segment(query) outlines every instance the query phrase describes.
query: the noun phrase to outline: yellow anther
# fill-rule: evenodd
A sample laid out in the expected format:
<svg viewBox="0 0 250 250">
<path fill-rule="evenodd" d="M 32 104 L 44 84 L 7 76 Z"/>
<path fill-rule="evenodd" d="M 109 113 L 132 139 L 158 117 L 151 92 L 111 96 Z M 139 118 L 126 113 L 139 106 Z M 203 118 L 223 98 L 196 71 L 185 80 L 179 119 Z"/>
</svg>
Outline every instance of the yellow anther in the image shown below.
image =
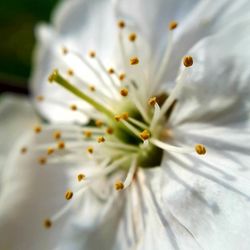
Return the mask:
<svg viewBox="0 0 250 250">
<path fill-rule="evenodd" d="M 140 133 L 140 137 L 144 140 L 147 140 L 150 136 L 150 134 L 148 130 L 145 130 Z"/>
<path fill-rule="evenodd" d="M 47 158 L 42 156 L 43 157 L 39 157 L 38 159 L 38 163 L 41 165 L 45 165 L 47 162 Z"/>
<path fill-rule="evenodd" d="M 53 133 L 53 137 L 55 140 L 59 140 L 61 137 L 61 132 L 60 131 L 56 131 Z"/>
<path fill-rule="evenodd" d="M 68 200 L 72 199 L 73 195 L 73 192 L 71 190 L 67 190 L 65 194 L 65 199 Z"/>
<path fill-rule="evenodd" d="M 125 73 L 121 73 L 119 76 L 119 80 L 122 81 L 126 78 L 126 74 Z"/>
<path fill-rule="evenodd" d="M 43 128 L 39 125 L 38 125 L 34 127 L 34 132 L 37 134 L 41 133 L 42 129 Z"/>
<path fill-rule="evenodd" d="M 57 144 L 57 148 L 61 150 L 65 148 L 65 143 L 63 141 L 59 141 Z"/>
<path fill-rule="evenodd" d="M 55 149 L 51 147 L 50 146 L 47 150 L 47 154 L 50 155 L 54 153 L 55 151 Z"/>
<path fill-rule="evenodd" d="M 177 28 L 178 27 L 178 23 L 176 21 L 172 21 L 170 22 L 168 28 L 169 26 L 169 30 L 173 30 Z"/>
<path fill-rule="evenodd" d="M 68 69 L 67 72 L 67 73 L 69 76 L 73 76 L 74 75 L 74 71 L 72 69 Z"/>
<path fill-rule="evenodd" d="M 77 106 L 75 104 L 71 104 L 73 105 L 70 105 L 70 109 L 73 111 L 77 111 Z"/>
<path fill-rule="evenodd" d="M 83 132 L 83 133 L 86 138 L 90 138 L 92 135 L 92 131 L 87 130 Z"/>
<path fill-rule="evenodd" d="M 94 92 L 96 89 L 94 85 L 89 85 L 88 87 L 90 91 Z"/>
<path fill-rule="evenodd" d="M 96 120 L 95 123 L 96 126 L 99 127 L 103 126 L 103 121 L 99 120 Z"/>
<path fill-rule="evenodd" d="M 125 28 L 126 25 L 124 21 L 123 20 L 119 20 L 117 23 L 118 27 L 121 29 Z"/>
<path fill-rule="evenodd" d="M 79 182 L 84 180 L 86 177 L 84 174 L 79 174 L 77 177 L 77 178 Z"/>
<path fill-rule="evenodd" d="M 192 56 L 184 56 L 183 59 L 183 63 L 185 67 L 189 67 L 193 65 L 193 60 Z"/>
<path fill-rule="evenodd" d="M 54 70 L 53 71 L 50 75 L 49 74 L 48 80 L 50 83 L 54 83 L 53 82 L 57 76 L 58 74 L 58 70 L 56 69 Z"/>
<path fill-rule="evenodd" d="M 148 104 L 151 106 L 153 106 L 158 102 L 156 100 L 158 99 L 156 97 L 152 97 L 148 100 Z"/>
<path fill-rule="evenodd" d="M 87 152 L 91 154 L 93 154 L 94 150 L 93 147 L 89 146 L 87 149 Z"/>
<path fill-rule="evenodd" d="M 40 102 L 42 102 L 44 100 L 44 96 L 39 95 L 39 96 L 36 97 L 36 100 Z"/>
<path fill-rule="evenodd" d="M 119 121 L 123 119 L 124 120 L 128 120 L 129 115 L 128 112 L 125 112 L 119 115 L 115 115 L 114 117 L 116 121 Z"/>
<path fill-rule="evenodd" d="M 137 38 L 136 32 L 135 34 L 134 32 L 130 34 L 128 38 L 130 40 L 128 41 L 134 42 Z"/>
<path fill-rule="evenodd" d="M 124 185 L 122 181 L 117 181 L 114 185 L 115 189 L 118 190 L 122 190 L 124 187 Z"/>
<path fill-rule="evenodd" d="M 51 228 L 52 224 L 52 221 L 49 219 L 45 219 L 44 222 L 44 227 L 48 229 Z"/>
<path fill-rule="evenodd" d="M 97 139 L 98 144 L 99 143 L 101 143 L 105 142 L 105 138 L 103 136 L 99 136 Z"/>
<path fill-rule="evenodd" d="M 112 127 L 108 127 L 106 130 L 106 133 L 109 134 L 113 134 L 114 131 Z"/>
<path fill-rule="evenodd" d="M 206 154 L 206 150 L 205 146 L 201 144 L 197 144 L 196 146 L 195 144 L 195 151 L 200 155 L 202 155 Z"/>
<path fill-rule="evenodd" d="M 130 63 L 131 65 L 135 65 L 139 64 L 139 61 L 138 57 L 131 57 L 130 59 Z"/>
<path fill-rule="evenodd" d="M 123 88 L 120 90 L 120 94 L 124 97 L 126 97 L 128 94 L 128 89 L 127 88 Z"/>
<path fill-rule="evenodd" d="M 21 154 L 26 154 L 28 149 L 26 148 L 28 147 L 22 147 L 20 150 Z"/>
<path fill-rule="evenodd" d="M 68 54 L 69 50 L 68 52 L 68 49 L 65 47 L 62 48 L 62 52 L 64 55 Z"/>
<path fill-rule="evenodd" d="M 116 121 L 120 121 L 122 117 L 120 116 L 122 115 L 115 115 L 114 117 Z"/>
<path fill-rule="evenodd" d="M 113 68 L 109 68 L 108 71 L 109 74 L 114 74 L 115 72 L 115 70 Z"/>
<path fill-rule="evenodd" d="M 91 58 L 95 58 L 96 56 L 96 52 L 92 50 L 93 51 L 89 51 L 89 55 Z"/>
</svg>

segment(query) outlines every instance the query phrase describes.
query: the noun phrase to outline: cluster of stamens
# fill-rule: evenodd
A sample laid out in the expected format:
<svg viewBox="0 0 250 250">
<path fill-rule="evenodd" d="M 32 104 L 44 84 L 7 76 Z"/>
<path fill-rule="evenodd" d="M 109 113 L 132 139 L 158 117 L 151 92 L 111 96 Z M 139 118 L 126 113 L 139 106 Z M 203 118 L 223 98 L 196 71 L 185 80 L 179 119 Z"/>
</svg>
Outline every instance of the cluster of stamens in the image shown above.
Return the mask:
<svg viewBox="0 0 250 250">
<path fill-rule="evenodd" d="M 138 167 L 150 167 L 143 165 L 145 158 L 141 159 L 141 152 L 147 148 L 156 148 L 170 152 L 189 153 L 195 152 L 200 155 L 206 154 L 206 149 L 202 144 L 198 144 L 193 147 L 179 147 L 171 145 L 161 139 L 162 130 L 166 129 L 167 119 L 165 114 L 176 101 L 178 91 L 182 86 L 182 82 L 177 82 L 176 86 L 160 107 L 157 101 L 157 95 L 153 96 L 155 89 L 150 88 L 150 83 L 142 77 L 145 82 L 139 82 L 126 72 L 126 67 L 136 67 L 140 62 L 139 52 L 136 45 L 134 48 L 135 55 L 130 57 L 126 55 L 124 33 L 126 26 L 125 22 L 122 20 L 118 22 L 120 46 L 125 67 L 121 73 L 116 69 L 112 68 L 107 69 L 95 51 L 89 51 L 87 58 L 65 47 L 61 48 L 64 56 L 73 55 L 82 61 L 84 66 L 90 69 L 99 81 L 103 84 L 102 88 L 97 84 L 93 85 L 84 80 L 82 86 L 94 93 L 90 96 L 67 80 L 67 76 L 73 79 L 76 73 L 73 69 L 68 69 L 64 77 L 58 70 L 54 70 L 48 79 L 50 83 L 57 83 L 74 95 L 91 105 L 97 112 L 102 119 L 95 119 L 96 115 L 92 112 L 87 113 L 93 125 L 85 126 L 84 128 L 75 125 L 69 126 L 69 130 L 72 134 L 65 134 L 60 130 L 54 130 L 52 135 L 54 142 L 49 145 L 44 155 L 38 157 L 38 162 L 41 166 L 54 161 L 62 161 L 67 157 L 77 157 L 85 151 L 89 159 L 94 161 L 96 165 L 101 165 L 92 176 L 87 176 L 83 173 L 79 173 L 76 179 L 83 186 L 76 193 L 86 189 L 86 185 L 91 185 L 91 180 L 97 179 L 101 176 L 111 174 L 116 171 L 121 170 L 127 172 L 127 177 L 114 183 L 115 189 L 120 191 L 125 189 L 132 183 Z M 163 72 L 169 61 L 172 46 L 171 41 L 174 31 L 178 26 L 177 22 L 173 21 L 169 24 L 169 43 L 156 79 L 156 86 L 160 82 Z M 183 58 L 184 71 L 193 65 L 193 59 L 190 55 Z M 74 200 L 75 195 L 73 190 L 70 189 L 65 192 L 65 198 L 67 201 Z M 127 41 L 135 45 L 138 38 L 136 32 L 131 32 Z M 56 214 L 54 217 L 45 220 L 44 224 L 46 228 L 50 228 L 52 224 L 58 217 Z M 86 112 L 75 104 L 70 104 L 69 107 L 73 112 Z M 34 133 L 42 135 L 43 129 L 41 125 L 34 127 Z M 46 101 L 46 97 L 41 96 L 37 96 L 37 102 Z M 119 113 L 115 110 L 123 103 L 125 108 Z M 26 154 L 27 148 L 23 147 L 20 153 Z M 126 103 L 128 103 L 128 107 L 133 107 L 132 111 L 126 109 Z M 160 166 L 157 161 L 152 167 Z M 104 98 L 97 98 L 99 92 Z M 150 152 L 146 157 L 151 157 Z M 49 126 L 44 130 L 50 130 Z M 158 154 L 153 157 L 160 157 Z M 108 89 L 108 94 L 104 91 Z"/>
</svg>

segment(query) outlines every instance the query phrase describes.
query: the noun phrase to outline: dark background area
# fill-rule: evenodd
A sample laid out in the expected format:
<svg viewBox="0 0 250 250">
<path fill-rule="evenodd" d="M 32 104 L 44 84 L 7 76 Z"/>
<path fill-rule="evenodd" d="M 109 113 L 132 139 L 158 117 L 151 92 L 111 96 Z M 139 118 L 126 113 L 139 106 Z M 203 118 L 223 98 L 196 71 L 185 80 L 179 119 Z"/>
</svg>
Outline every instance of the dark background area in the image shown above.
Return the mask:
<svg viewBox="0 0 250 250">
<path fill-rule="evenodd" d="M 27 86 L 31 68 L 31 57 L 33 49 L 35 43 L 34 32 L 35 25 L 40 21 L 49 21 L 51 12 L 57 1 L 58 0 L 4 0 L 0 2 L 0 79 L 0 93 L 5 92 L 5 91 L 22 93 L 26 94 L 28 90 Z"/>
</svg>

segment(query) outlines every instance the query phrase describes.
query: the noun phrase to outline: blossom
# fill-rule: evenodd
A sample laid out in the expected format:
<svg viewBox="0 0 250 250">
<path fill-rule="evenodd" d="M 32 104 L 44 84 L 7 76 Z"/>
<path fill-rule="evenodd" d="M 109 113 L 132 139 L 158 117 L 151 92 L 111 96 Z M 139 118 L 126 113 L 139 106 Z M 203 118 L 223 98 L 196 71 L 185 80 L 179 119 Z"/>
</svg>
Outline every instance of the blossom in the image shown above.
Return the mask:
<svg viewBox="0 0 250 250">
<path fill-rule="evenodd" d="M 249 1 L 222 1 L 218 3 L 211 1 L 146 1 L 139 0 L 133 1 L 84 1 L 63 1 L 55 13 L 52 26 L 42 25 L 38 30 L 39 43 L 36 52 L 36 68 L 32 78 L 34 97 L 40 112 L 51 124 L 38 124 L 19 141 L 11 153 L 3 179 L 6 183 L 1 194 L 0 248 L 23 249 L 231 249 L 247 249 L 250 244 L 248 234 L 250 229 L 249 216 L 249 112 L 250 77 L 249 64 L 249 37 L 250 21 L 248 15 Z M 19 152 L 23 146 L 27 146 L 27 152 Z"/>
</svg>

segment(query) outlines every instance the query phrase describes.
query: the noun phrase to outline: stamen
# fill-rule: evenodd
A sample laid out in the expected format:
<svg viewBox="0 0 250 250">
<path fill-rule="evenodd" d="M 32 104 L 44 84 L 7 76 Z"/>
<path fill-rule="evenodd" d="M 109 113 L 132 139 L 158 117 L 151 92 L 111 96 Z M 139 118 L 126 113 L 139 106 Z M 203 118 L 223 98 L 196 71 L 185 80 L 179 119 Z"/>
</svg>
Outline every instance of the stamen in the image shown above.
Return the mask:
<svg viewBox="0 0 250 250">
<path fill-rule="evenodd" d="M 61 132 L 60 131 L 56 131 L 53 133 L 53 137 L 55 140 L 59 140 L 61 137 Z"/>
<path fill-rule="evenodd" d="M 126 78 L 126 74 L 125 73 L 121 73 L 119 76 L 119 80 L 122 81 Z"/>
<path fill-rule="evenodd" d="M 120 94 L 124 97 L 126 97 L 128 94 L 128 89 L 127 88 L 123 88 L 120 90 Z"/>
<path fill-rule="evenodd" d="M 206 154 L 206 150 L 205 146 L 201 144 L 197 144 L 196 146 L 195 144 L 195 151 L 200 155 L 202 155 Z"/>
<path fill-rule="evenodd" d="M 93 92 L 95 92 L 96 89 L 94 85 L 89 85 L 89 90 Z"/>
<path fill-rule="evenodd" d="M 69 76 L 73 76 L 74 75 L 74 71 L 72 69 L 68 69 L 67 72 L 67 73 Z"/>
<path fill-rule="evenodd" d="M 94 150 L 93 147 L 89 147 L 88 146 L 87 151 L 89 154 L 93 154 Z"/>
<path fill-rule="evenodd" d="M 105 138 L 103 136 L 99 136 L 97 139 L 97 142 L 100 143 L 104 143 L 105 142 Z"/>
<path fill-rule="evenodd" d="M 61 142 L 58 142 L 57 146 L 59 150 L 63 150 L 65 148 L 65 144 L 64 141 L 59 141 Z"/>
<path fill-rule="evenodd" d="M 103 121 L 99 120 L 97 120 L 96 119 L 95 124 L 97 127 L 102 127 L 103 125 Z"/>
<path fill-rule="evenodd" d="M 183 63 L 185 67 L 191 67 L 193 64 L 193 60 L 192 56 L 185 56 L 183 59 Z"/>
<path fill-rule="evenodd" d="M 116 183 L 114 185 L 115 189 L 118 191 L 123 189 L 124 187 L 124 185 L 122 181 L 116 181 Z"/>
<path fill-rule="evenodd" d="M 169 24 L 169 30 L 173 30 L 177 28 L 178 24 L 176 21 L 171 21 Z"/>
<path fill-rule="evenodd" d="M 62 52 L 64 55 L 68 54 L 68 49 L 65 47 L 63 47 L 62 50 Z"/>
<path fill-rule="evenodd" d="M 128 38 L 129 38 L 129 41 L 134 42 L 137 38 L 137 37 L 136 33 L 131 33 Z"/>
<path fill-rule="evenodd" d="M 52 221 L 49 219 L 45 219 L 44 222 L 44 227 L 48 229 L 51 228 L 52 224 Z"/>
<path fill-rule="evenodd" d="M 139 60 L 138 57 L 134 57 L 136 56 L 130 58 L 130 65 L 135 65 L 139 64 Z"/>
<path fill-rule="evenodd" d="M 77 178 L 79 182 L 84 180 L 86 177 L 84 174 L 79 174 L 77 177 Z"/>
<path fill-rule="evenodd" d="M 42 129 L 43 128 L 39 125 L 38 125 L 34 127 L 34 132 L 37 134 L 41 133 Z"/>
<path fill-rule="evenodd" d="M 43 157 L 39 157 L 38 159 L 38 163 L 41 165 L 45 165 L 47 162 L 47 158 L 42 156 Z"/>
<path fill-rule="evenodd" d="M 93 51 L 89 51 L 89 55 L 91 58 L 95 58 L 96 56 L 96 52 L 92 50 Z"/>
<path fill-rule="evenodd" d="M 112 127 L 108 127 L 106 130 L 106 133 L 111 135 L 111 133 L 112 135 L 114 131 Z"/>
<path fill-rule="evenodd" d="M 26 148 L 28 147 L 22 147 L 20 151 L 22 155 L 23 154 L 26 154 L 28 149 Z"/>
<path fill-rule="evenodd" d="M 117 24 L 120 29 L 124 29 L 126 25 L 124 21 L 123 20 L 119 20 L 117 23 Z"/>
<path fill-rule="evenodd" d="M 148 104 L 151 106 L 155 106 L 156 102 L 157 104 L 156 97 L 152 97 L 148 100 Z"/>
<path fill-rule="evenodd" d="M 135 156 L 134 158 L 129 169 L 129 171 L 126 178 L 124 182 L 124 189 L 125 189 L 131 184 L 135 174 L 137 167 L 137 161 Z"/>
<path fill-rule="evenodd" d="M 40 102 L 42 102 L 44 100 L 44 96 L 40 95 L 36 97 L 36 100 Z"/>
<path fill-rule="evenodd" d="M 72 199 L 73 195 L 73 192 L 71 190 L 67 190 L 65 194 L 65 199 L 68 200 Z"/>
<path fill-rule="evenodd" d="M 83 132 L 85 137 L 88 138 L 90 138 L 92 135 L 92 131 L 87 130 Z"/>
<path fill-rule="evenodd" d="M 77 106 L 75 104 L 71 104 L 73 105 L 70 105 L 70 109 L 73 111 L 77 111 Z"/>
<path fill-rule="evenodd" d="M 114 117 L 116 121 L 127 120 L 128 120 L 129 116 L 129 113 L 127 112 L 125 112 L 119 115 L 115 115 Z"/>
<path fill-rule="evenodd" d="M 109 68 L 108 71 L 109 74 L 111 75 L 115 73 L 115 70 L 113 68 Z"/>
<path fill-rule="evenodd" d="M 50 146 L 47 150 L 47 154 L 50 155 L 54 153 L 55 151 L 55 149 L 51 147 Z"/>
<path fill-rule="evenodd" d="M 149 131 L 147 130 L 145 130 L 141 132 L 140 135 L 141 139 L 145 140 L 144 141 L 148 139 L 149 139 L 150 135 Z"/>
</svg>

